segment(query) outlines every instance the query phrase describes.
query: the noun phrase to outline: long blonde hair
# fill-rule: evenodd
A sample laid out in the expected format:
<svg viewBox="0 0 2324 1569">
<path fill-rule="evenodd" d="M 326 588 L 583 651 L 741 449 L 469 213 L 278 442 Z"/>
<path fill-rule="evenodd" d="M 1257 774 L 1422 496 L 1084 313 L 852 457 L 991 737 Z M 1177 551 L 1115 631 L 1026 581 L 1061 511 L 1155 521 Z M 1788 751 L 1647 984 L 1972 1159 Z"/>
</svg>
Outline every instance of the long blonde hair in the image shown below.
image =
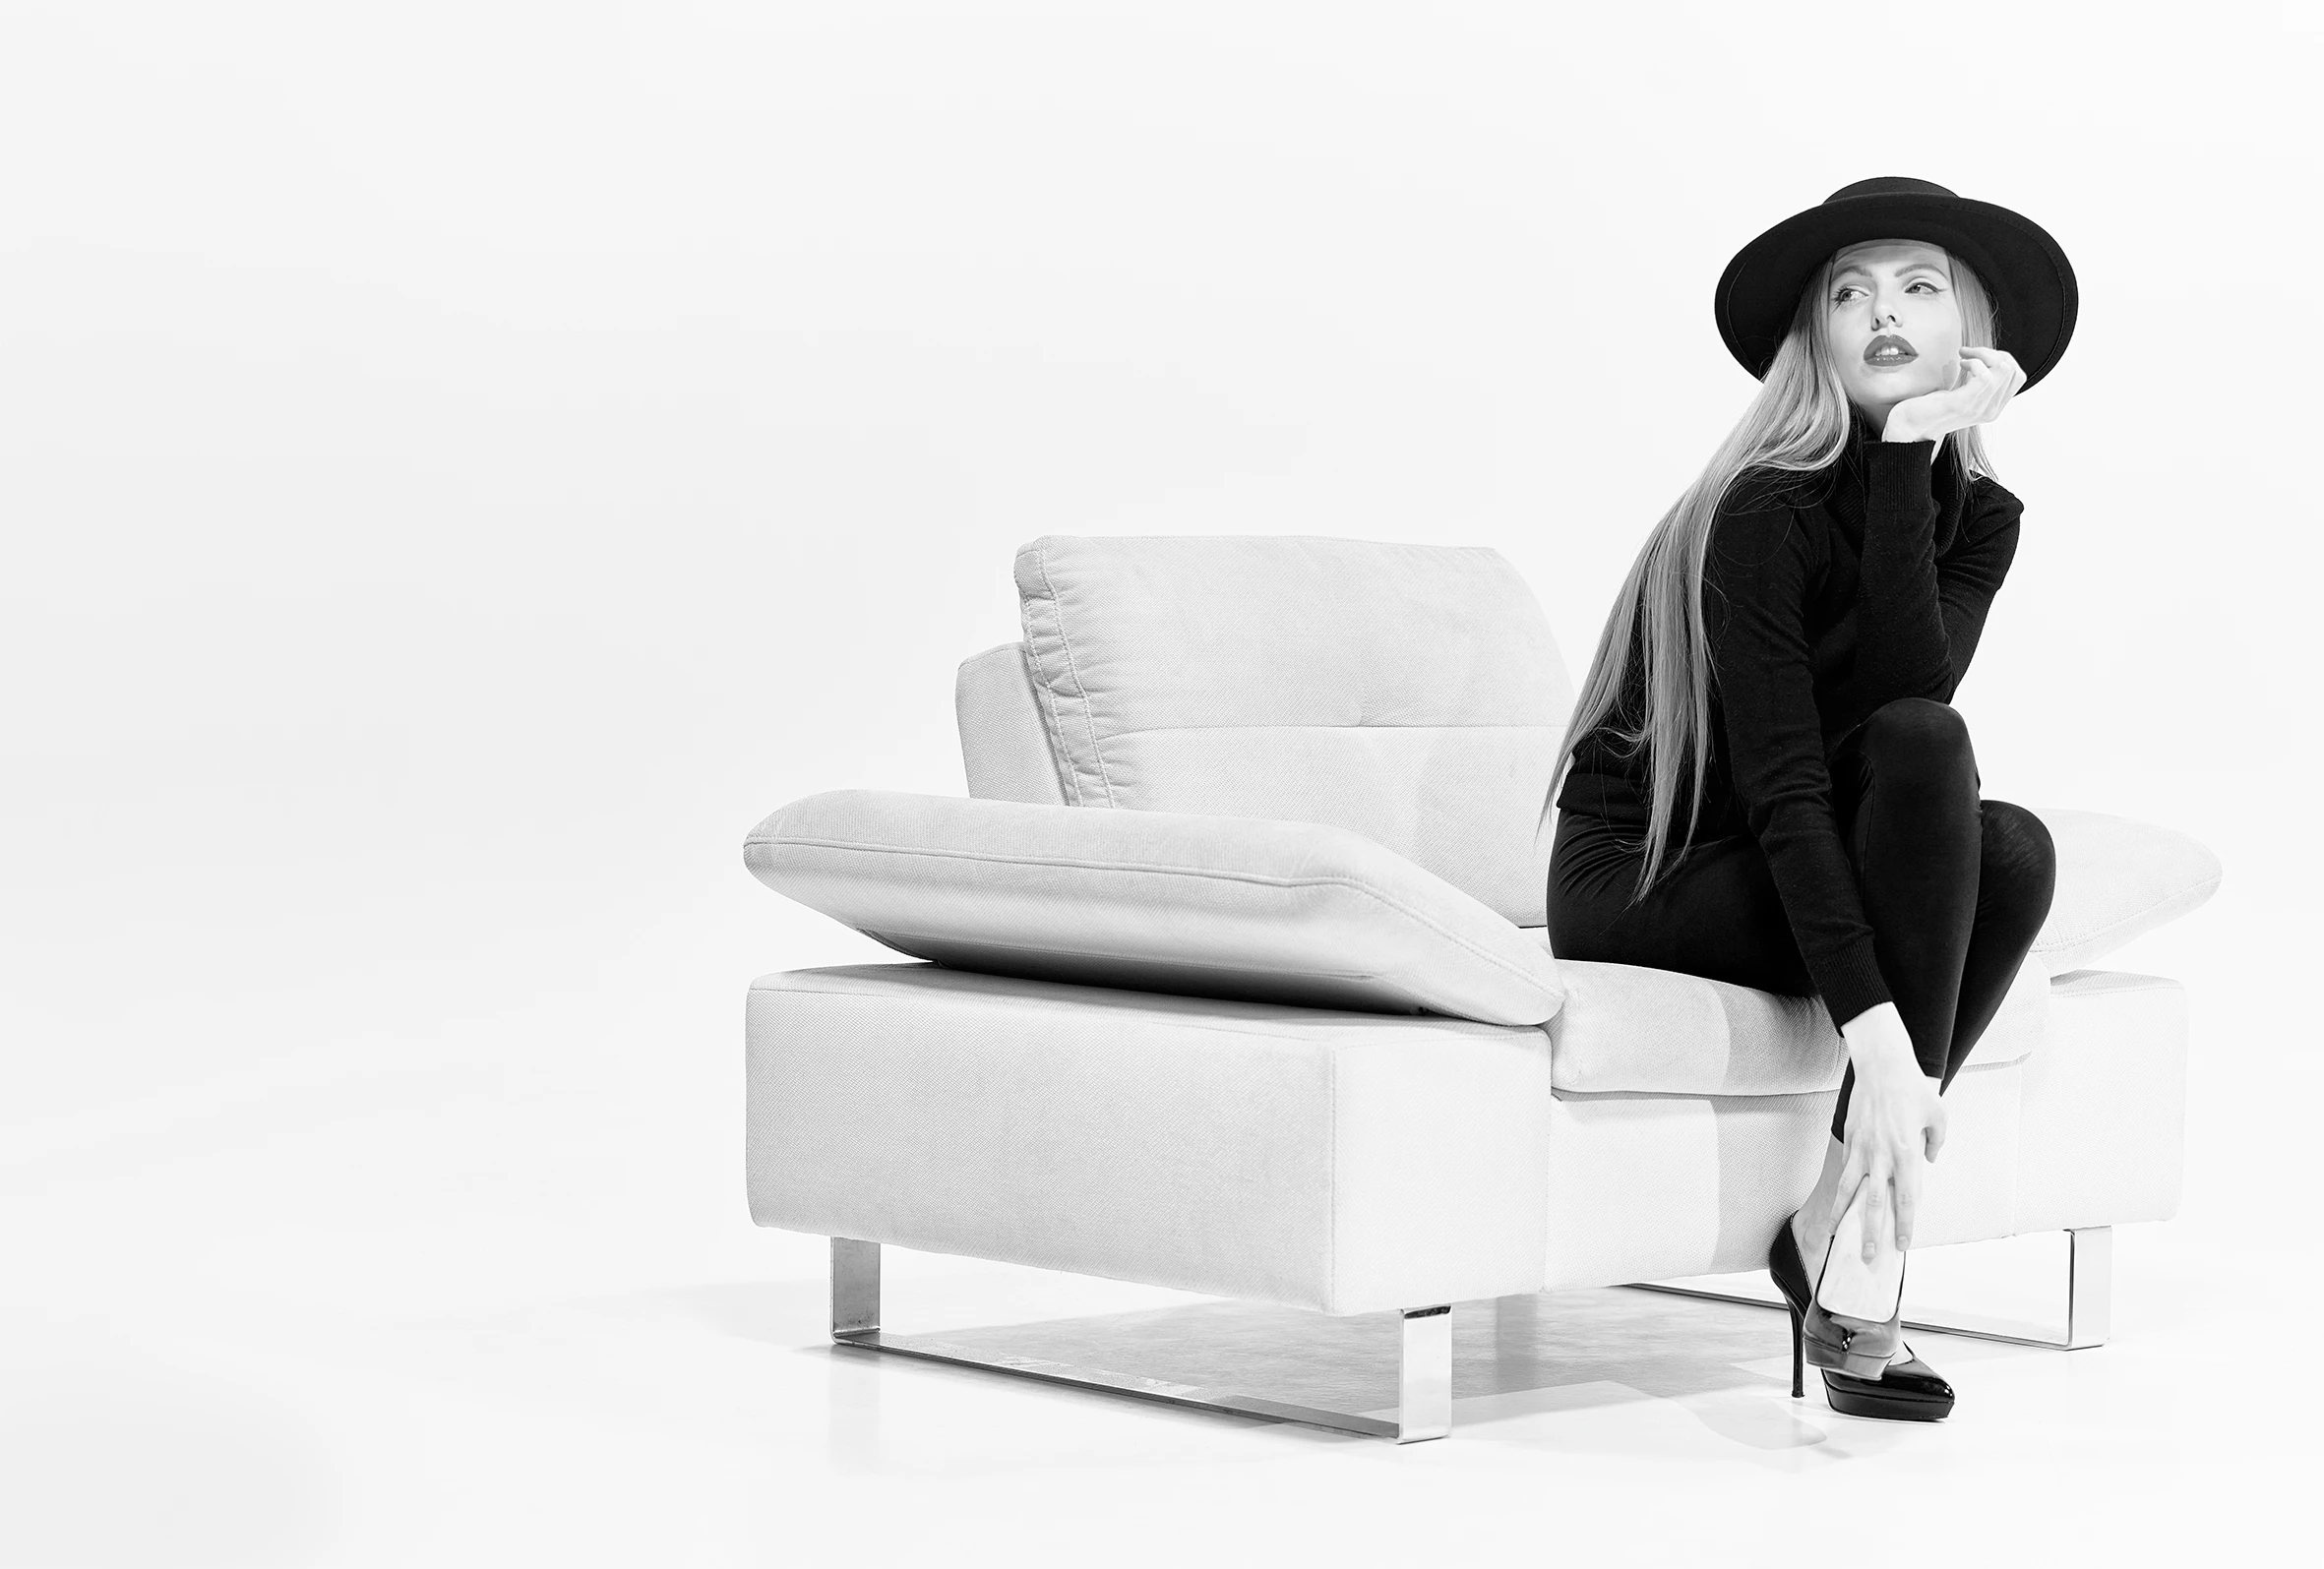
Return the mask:
<svg viewBox="0 0 2324 1569">
<path fill-rule="evenodd" d="M 1574 744 L 1605 720 L 1625 755 L 1645 748 L 1650 801 L 1646 855 L 1629 904 L 1642 900 L 1663 869 L 1665 836 L 1676 814 L 1682 767 L 1692 774 L 1686 831 L 1678 853 L 1692 841 L 1706 788 L 1705 759 L 1710 728 L 1711 666 L 1701 606 L 1703 563 L 1713 523 L 1732 489 L 1739 504 L 1764 499 L 1791 475 L 1818 471 L 1839 460 L 1849 441 L 1851 407 L 1844 385 L 1830 363 L 1825 309 L 1837 253 L 1808 281 L 1759 391 L 1700 473 L 1651 531 L 1623 583 L 1562 738 L 1560 761 L 1542 811 L 1545 821 L 1572 762 Z M 1966 261 L 1946 252 L 1966 345 L 1988 346 L 1994 342 L 1995 312 L 1989 293 Z M 1976 426 L 1945 435 L 1939 461 L 1950 463 L 1962 492 L 1974 476 L 1993 474 Z M 1627 672 L 1634 627 L 1642 613 L 1646 714 L 1632 727 L 1617 711 Z"/>
</svg>

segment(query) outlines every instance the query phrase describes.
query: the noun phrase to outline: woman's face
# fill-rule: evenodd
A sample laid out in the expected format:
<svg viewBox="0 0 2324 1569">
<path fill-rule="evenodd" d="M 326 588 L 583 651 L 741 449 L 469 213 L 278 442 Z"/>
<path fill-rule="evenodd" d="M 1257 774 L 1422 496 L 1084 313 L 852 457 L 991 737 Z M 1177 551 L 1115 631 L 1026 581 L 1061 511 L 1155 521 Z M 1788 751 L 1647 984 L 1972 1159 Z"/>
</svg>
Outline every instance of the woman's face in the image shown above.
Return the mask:
<svg viewBox="0 0 2324 1569">
<path fill-rule="evenodd" d="M 1876 421 L 1883 421 L 1889 409 L 1904 399 L 1952 387 L 1959 378 L 1962 320 L 1944 251 L 1924 242 L 1889 240 L 1855 245 L 1837 253 L 1825 307 L 1828 350 L 1853 402 Z"/>
</svg>

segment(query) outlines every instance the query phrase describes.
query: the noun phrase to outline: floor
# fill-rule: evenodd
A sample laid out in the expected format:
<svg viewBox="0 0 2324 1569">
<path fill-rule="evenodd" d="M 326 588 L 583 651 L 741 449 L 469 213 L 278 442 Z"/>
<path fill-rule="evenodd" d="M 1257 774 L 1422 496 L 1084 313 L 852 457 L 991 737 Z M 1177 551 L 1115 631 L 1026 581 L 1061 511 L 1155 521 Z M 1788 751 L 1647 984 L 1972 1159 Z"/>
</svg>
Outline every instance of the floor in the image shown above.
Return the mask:
<svg viewBox="0 0 2324 1569">
<path fill-rule="evenodd" d="M 2069 1353 L 1922 1333 L 1914 1343 L 1961 1391 L 1957 1415 L 1935 1426 L 1852 1419 L 1788 1394 L 1788 1332 L 1781 1312 L 1617 1288 L 1458 1303 L 1453 1434 L 1410 1445 L 887 1357 L 830 1344 L 825 1239 L 752 1228 L 740 1201 L 739 997 L 664 976 L 378 1041 L 354 1033 L 121 1103 L 16 1124 L 1 1147 L 0 1563 L 18 1566 L 751 1564 L 1433 1561 L 1467 1553 L 1587 1563 L 1785 1563 L 1872 1550 L 1884 1564 L 2188 1562 L 2294 1550 L 2324 1451 L 2295 1371 L 2316 1269 L 2295 1199 L 2316 1074 L 2305 1041 L 2208 1001 L 2191 1081 L 2188 1201 L 2173 1221 L 2116 1229 L 2112 1341 Z M 897 1332 L 987 1327 L 986 1343 L 1026 1355 L 1070 1353 L 1146 1377 L 1243 1383 L 1256 1396 L 1381 1407 L 1392 1391 L 1394 1320 L 1320 1316 L 889 1247 L 883 1321 Z M 2058 1307 L 2060 1236 L 1917 1253 L 1914 1311 L 1967 1308 L 2032 1321 Z M 2235 1074 L 2255 1071 L 2281 1088 L 2230 1116 Z"/>
</svg>

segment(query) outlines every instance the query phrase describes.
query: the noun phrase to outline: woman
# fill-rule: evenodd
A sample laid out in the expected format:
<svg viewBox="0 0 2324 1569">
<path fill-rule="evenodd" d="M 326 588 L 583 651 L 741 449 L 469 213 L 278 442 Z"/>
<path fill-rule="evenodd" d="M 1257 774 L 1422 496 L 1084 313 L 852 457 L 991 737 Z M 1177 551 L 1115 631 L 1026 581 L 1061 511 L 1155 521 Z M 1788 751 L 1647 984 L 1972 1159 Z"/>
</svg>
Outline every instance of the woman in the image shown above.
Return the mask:
<svg viewBox="0 0 2324 1569">
<path fill-rule="evenodd" d="M 1954 1391 L 1900 1339 L 1903 1266 L 1925 1178 L 1945 1138 L 1941 1093 L 1991 1019 L 2049 911 L 2055 852 L 2038 816 L 2011 803 L 1984 800 L 1966 724 L 1949 705 L 2017 547 L 2021 503 L 1994 480 L 1979 432 L 2057 362 L 2072 332 L 2077 298 L 2073 271 L 2051 237 L 2021 215 L 1916 179 L 1881 178 L 1857 183 L 1764 232 L 1732 260 L 1715 295 L 1722 338 L 1763 386 L 1726 442 L 1650 535 L 1622 589 L 1570 722 L 1547 895 L 1551 945 L 1558 956 L 1668 968 L 1792 996 L 1820 995 L 1850 1057 L 1815 1188 L 1772 1239 L 1769 1267 L 1792 1311 L 1795 1396 L 1800 1394 L 1803 1340 L 1837 1411 L 1929 1420 L 1950 1413 Z"/>
</svg>

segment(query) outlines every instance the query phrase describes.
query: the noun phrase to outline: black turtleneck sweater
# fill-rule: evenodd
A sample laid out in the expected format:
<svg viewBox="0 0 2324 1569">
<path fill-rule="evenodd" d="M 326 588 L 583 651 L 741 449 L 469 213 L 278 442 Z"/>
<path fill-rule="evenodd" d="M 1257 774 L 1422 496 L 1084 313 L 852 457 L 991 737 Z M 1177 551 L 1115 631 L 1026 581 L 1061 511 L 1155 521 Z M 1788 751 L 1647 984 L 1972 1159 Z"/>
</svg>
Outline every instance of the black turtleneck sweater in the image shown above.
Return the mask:
<svg viewBox="0 0 2324 1569">
<path fill-rule="evenodd" d="M 1737 485 L 1714 521 L 1705 558 L 1702 599 L 1714 677 L 1704 801 L 1695 838 L 1749 832 L 1765 856 L 1804 961 L 1836 1026 L 1892 997 L 1875 960 L 1873 935 L 1837 824 L 1827 761 L 1833 744 L 1885 702 L 1912 695 L 1949 703 L 1974 655 L 1988 611 L 2017 549 L 2021 503 L 1991 479 L 1979 478 L 1957 496 L 1951 459 L 1931 469 L 1932 442 L 1879 442 L 1858 417 L 1841 459 L 1815 474 Z M 1642 756 L 1622 756 L 1603 724 L 1580 738 L 1557 806 L 1642 826 L 1650 815 Z M 1643 634 L 1634 630 L 1620 717 L 1630 723 L 1644 711 Z M 1686 839 L 1687 778 L 1682 769 L 1667 844 L 1673 852 Z"/>
</svg>

